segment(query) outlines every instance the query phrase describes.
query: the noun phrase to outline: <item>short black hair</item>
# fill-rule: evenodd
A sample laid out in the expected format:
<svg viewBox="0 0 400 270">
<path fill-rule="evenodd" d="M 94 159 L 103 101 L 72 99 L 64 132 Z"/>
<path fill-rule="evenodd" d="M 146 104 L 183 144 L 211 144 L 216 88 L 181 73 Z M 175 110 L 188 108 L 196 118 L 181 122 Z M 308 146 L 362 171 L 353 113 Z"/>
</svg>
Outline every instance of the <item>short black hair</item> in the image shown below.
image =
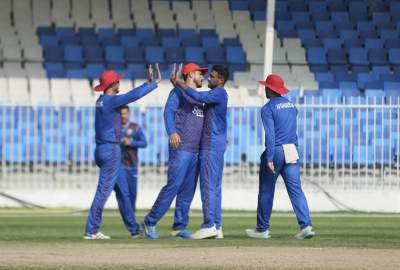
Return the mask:
<svg viewBox="0 0 400 270">
<path fill-rule="evenodd" d="M 225 84 L 229 77 L 229 70 L 227 66 L 225 65 L 213 65 L 212 67 L 212 71 L 216 71 L 220 77 L 221 76 L 224 80 L 224 82 Z"/>
<path fill-rule="evenodd" d="M 120 107 L 121 112 L 123 109 L 128 109 L 126 110 L 130 111 L 130 109 L 128 105 L 124 105 Z"/>
</svg>

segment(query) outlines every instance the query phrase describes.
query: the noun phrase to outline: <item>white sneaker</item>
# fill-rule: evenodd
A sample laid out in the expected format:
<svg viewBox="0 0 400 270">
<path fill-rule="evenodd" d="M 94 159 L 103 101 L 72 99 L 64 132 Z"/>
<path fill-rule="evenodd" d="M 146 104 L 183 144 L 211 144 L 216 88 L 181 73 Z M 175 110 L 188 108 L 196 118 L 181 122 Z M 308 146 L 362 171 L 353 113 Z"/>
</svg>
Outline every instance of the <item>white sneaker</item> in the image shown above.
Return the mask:
<svg viewBox="0 0 400 270">
<path fill-rule="evenodd" d="M 192 235 L 192 239 L 204 239 L 213 238 L 217 237 L 218 233 L 214 225 L 213 227 L 207 228 L 202 228 L 198 230 L 193 234 Z"/>
<path fill-rule="evenodd" d="M 224 239 L 223 230 L 222 232 L 222 227 L 219 229 L 217 229 L 217 234 L 216 239 Z"/>
<path fill-rule="evenodd" d="M 300 239 L 298 240 L 313 238 L 311 237 L 315 236 L 315 232 L 313 231 L 311 226 L 308 226 L 298 232 L 295 236 L 295 238 Z"/>
<path fill-rule="evenodd" d="M 86 233 L 83 237 L 83 239 L 88 240 L 108 240 L 112 237 L 103 234 L 100 232 L 99 232 L 95 234 L 90 234 Z"/>
<path fill-rule="evenodd" d="M 259 232 L 255 229 L 246 229 L 245 231 L 247 236 L 251 238 L 255 238 L 268 239 L 272 236 L 270 236 L 270 232 L 271 231 L 267 230 L 263 232 Z"/>
</svg>

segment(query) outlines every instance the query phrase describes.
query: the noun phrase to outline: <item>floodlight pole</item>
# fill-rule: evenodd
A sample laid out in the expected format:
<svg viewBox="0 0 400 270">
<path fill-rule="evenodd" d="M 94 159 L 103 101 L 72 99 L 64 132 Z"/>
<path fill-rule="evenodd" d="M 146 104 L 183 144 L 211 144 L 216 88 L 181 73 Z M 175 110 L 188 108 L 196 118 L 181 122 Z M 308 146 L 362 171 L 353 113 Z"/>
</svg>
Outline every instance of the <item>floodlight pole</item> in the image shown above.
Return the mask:
<svg viewBox="0 0 400 270">
<path fill-rule="evenodd" d="M 266 31 L 265 37 L 264 48 L 264 75 L 266 76 L 272 72 L 273 54 L 273 47 L 274 41 L 273 43 L 274 35 L 274 22 L 275 4 L 275 0 L 267 0 L 266 13 L 266 27 L 265 31 Z"/>
</svg>

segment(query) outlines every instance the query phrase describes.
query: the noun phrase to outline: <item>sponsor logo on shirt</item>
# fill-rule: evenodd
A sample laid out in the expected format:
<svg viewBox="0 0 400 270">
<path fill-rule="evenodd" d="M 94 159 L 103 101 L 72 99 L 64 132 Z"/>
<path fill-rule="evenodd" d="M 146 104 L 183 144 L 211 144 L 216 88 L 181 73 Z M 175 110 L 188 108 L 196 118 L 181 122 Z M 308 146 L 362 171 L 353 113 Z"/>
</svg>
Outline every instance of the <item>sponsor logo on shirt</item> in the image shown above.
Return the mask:
<svg viewBox="0 0 400 270">
<path fill-rule="evenodd" d="M 293 104 L 289 102 L 285 103 L 282 103 L 276 104 L 276 109 L 278 110 L 283 109 L 294 108 L 294 104 Z"/>
<path fill-rule="evenodd" d="M 96 102 L 96 107 L 103 107 L 103 102 L 104 101 L 100 100 Z"/>
<path fill-rule="evenodd" d="M 192 113 L 198 117 L 204 117 L 203 111 L 204 110 L 198 107 L 199 106 L 194 106 L 192 112 Z"/>
</svg>

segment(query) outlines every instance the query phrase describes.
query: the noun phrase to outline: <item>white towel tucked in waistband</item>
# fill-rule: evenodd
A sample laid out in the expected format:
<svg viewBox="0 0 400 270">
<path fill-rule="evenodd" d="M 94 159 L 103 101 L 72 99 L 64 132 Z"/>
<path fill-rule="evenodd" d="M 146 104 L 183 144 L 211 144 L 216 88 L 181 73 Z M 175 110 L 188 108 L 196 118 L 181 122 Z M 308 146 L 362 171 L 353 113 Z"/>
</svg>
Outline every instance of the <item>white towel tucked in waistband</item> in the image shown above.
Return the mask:
<svg viewBox="0 0 400 270">
<path fill-rule="evenodd" d="M 282 144 L 285 158 L 285 162 L 288 164 L 296 163 L 299 158 L 299 156 L 295 144 Z"/>
</svg>

